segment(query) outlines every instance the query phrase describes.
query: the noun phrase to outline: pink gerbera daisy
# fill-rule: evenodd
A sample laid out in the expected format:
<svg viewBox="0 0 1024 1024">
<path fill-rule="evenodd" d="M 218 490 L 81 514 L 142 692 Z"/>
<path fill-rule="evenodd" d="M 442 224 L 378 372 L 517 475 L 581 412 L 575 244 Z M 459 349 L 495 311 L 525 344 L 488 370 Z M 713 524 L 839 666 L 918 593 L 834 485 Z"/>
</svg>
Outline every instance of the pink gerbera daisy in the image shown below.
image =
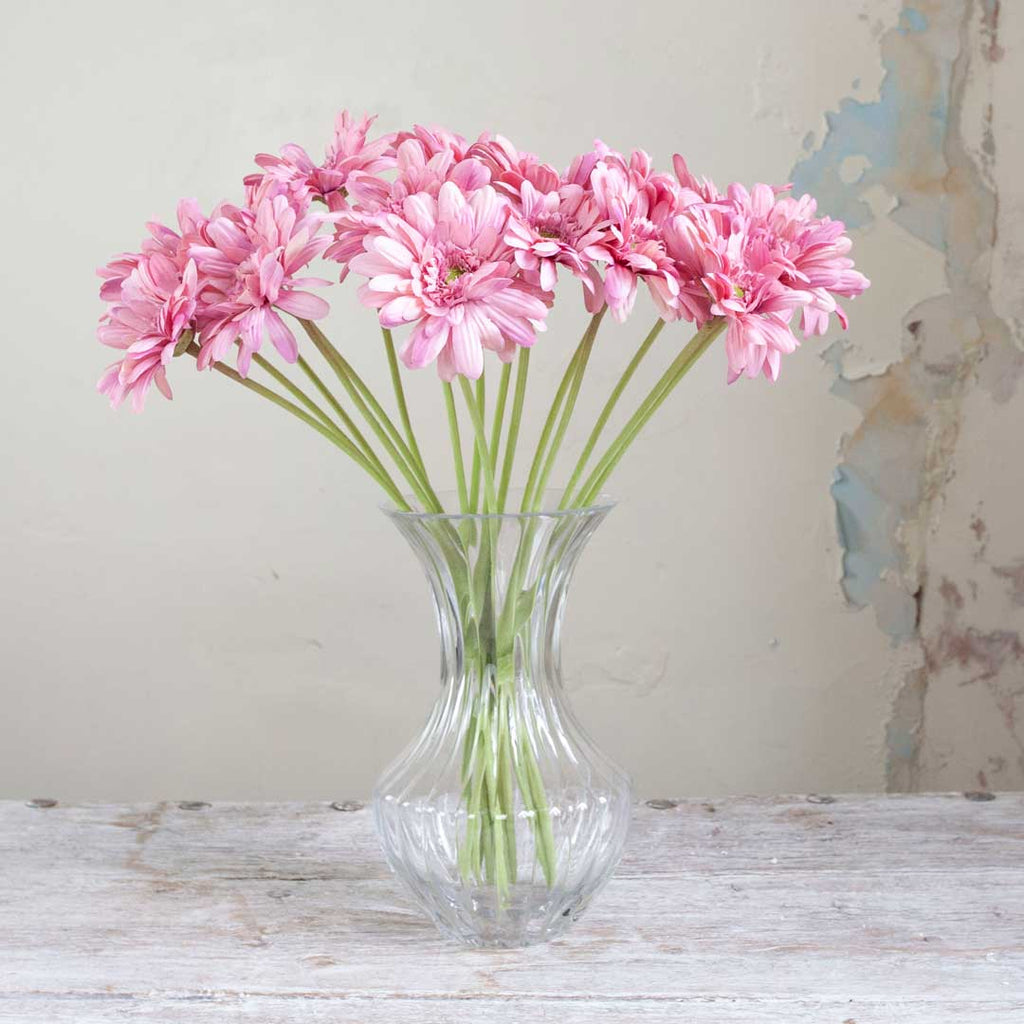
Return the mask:
<svg viewBox="0 0 1024 1024">
<path fill-rule="evenodd" d="M 515 250 L 515 259 L 519 266 L 534 275 L 543 290 L 552 291 L 556 285 L 558 264 L 564 266 L 584 281 L 584 286 L 591 292 L 595 291 L 596 272 L 592 276 L 593 258 L 601 252 L 596 246 L 605 239 L 604 221 L 598 203 L 578 185 L 569 184 L 543 194 L 537 190 L 529 180 L 523 180 L 519 188 L 520 214 L 511 220 L 504 240 Z"/>
<path fill-rule="evenodd" d="M 327 280 L 294 276 L 329 245 L 330 237 L 316 235 L 327 215 L 297 210 L 287 196 L 270 187 L 262 189 L 248 208 L 223 205 L 205 227 L 206 243 L 192 245 L 189 249 L 209 290 L 203 296 L 205 303 L 199 319 L 201 345 L 198 362 L 201 369 L 223 358 L 237 340 L 239 346 L 238 371 L 247 376 L 252 355 L 260 348 L 265 334 L 286 361 L 295 362 L 298 352 L 295 336 L 279 314 L 279 310 L 307 319 L 321 319 L 330 311 L 326 300 L 303 289 L 308 286 L 327 286 Z"/>
<path fill-rule="evenodd" d="M 297 201 L 305 202 L 314 199 L 322 199 L 333 211 L 345 206 L 347 180 L 354 172 L 374 174 L 394 166 L 393 136 L 385 135 L 371 142 L 366 137 L 376 117 L 365 116 L 357 121 L 345 110 L 338 115 L 332 140 L 327 147 L 324 161 L 317 165 L 303 147 L 293 144 L 285 145 L 278 156 L 259 153 L 254 160 L 265 172 L 246 177 L 245 183 L 248 188 L 257 189 L 267 177 L 282 184 Z"/>
<path fill-rule="evenodd" d="M 539 162 L 535 154 L 520 152 L 505 136 L 484 134 L 467 150 L 467 157 L 480 161 L 488 169 L 492 183 L 502 193 L 518 200 L 522 184 L 528 180 L 537 191 L 545 194 L 556 190 L 562 182 L 558 173 L 551 165 Z"/>
<path fill-rule="evenodd" d="M 436 197 L 445 181 L 451 181 L 468 193 L 489 183 L 490 175 L 486 166 L 477 160 L 460 158 L 454 148 L 441 148 L 432 153 L 419 137 L 409 137 L 399 143 L 396 150 L 397 175 L 392 181 L 375 174 L 356 172 L 348 181 L 349 202 L 347 208 L 338 214 L 334 239 L 324 256 L 343 265 L 341 280 L 347 275 L 349 261 L 364 250 L 363 240 L 384 215 L 391 213 L 401 216 L 406 198 L 419 193 L 426 193 Z"/>
<path fill-rule="evenodd" d="M 98 331 L 99 340 L 105 344 L 125 351 L 123 358 L 109 367 L 97 385 L 98 390 L 108 396 L 115 408 L 131 394 L 134 411 L 142 411 L 148 388 L 153 385 L 170 400 L 172 393 L 166 378 L 166 369 L 183 334 L 194 327 L 198 278 L 195 263 L 189 259 L 183 271 L 166 254 L 155 252 L 148 255 L 140 254 L 130 272 L 121 281 L 116 300 L 104 316 Z"/>
<path fill-rule="evenodd" d="M 488 185 L 467 195 L 451 180 L 441 185 L 437 198 L 423 192 L 405 199 L 402 216 L 388 214 L 364 239 L 365 252 L 351 260 L 351 270 L 368 278 L 359 295 L 364 304 L 379 310 L 380 324 L 389 328 L 409 323 L 415 325 L 401 351 L 401 358 L 409 368 L 421 368 L 436 360 L 441 378 L 451 381 L 457 373 L 475 380 L 483 372 L 483 349 L 495 351 L 504 362 L 511 359 L 517 346 L 532 346 L 536 331 L 543 329 L 547 308 L 538 289 L 524 280 L 504 241 L 511 213 L 509 204 Z"/>
<path fill-rule="evenodd" d="M 709 299 L 706 311 L 698 300 L 696 307 L 698 323 L 713 314 L 727 319 L 726 348 L 730 382 L 741 376 L 765 375 L 776 381 L 783 355 L 794 351 L 799 343 L 790 326 L 795 311 L 802 310 L 804 334 L 824 332 L 830 314 L 835 312 L 845 328 L 846 319 L 834 296 L 858 296 L 868 285 L 867 279 L 855 270 L 846 253 L 851 247 L 841 222 L 815 218 L 812 199 L 778 198 L 778 190 L 760 183 L 749 191 L 738 183 L 730 186 L 727 197 L 720 196 L 708 182 L 696 184 L 683 167 L 679 177 L 688 191 L 700 191 L 709 201 L 693 202 L 667 223 L 664 233 L 669 252 L 676 262 L 682 296 L 697 301 L 697 289 L 703 289 Z"/>
<path fill-rule="evenodd" d="M 130 395 L 135 410 L 142 410 L 148 388 L 153 384 L 169 399 L 172 395 L 165 371 L 184 335 L 195 329 L 202 282 L 188 253 L 191 244 L 200 238 L 206 221 L 194 199 L 183 199 L 178 203 L 177 216 L 180 233 L 158 222 L 147 223 L 149 237 L 143 241 L 140 252 L 120 254 L 97 272 L 104 279 L 99 296 L 109 304 L 97 332 L 102 343 L 124 351 L 123 359 L 107 368 L 97 387 L 117 406 Z"/>
<path fill-rule="evenodd" d="M 639 280 L 644 280 L 661 315 L 667 319 L 677 316 L 679 285 L 674 262 L 665 249 L 662 225 L 672 211 L 674 182 L 665 175 L 653 175 L 646 155 L 637 150 L 627 167 L 622 157 L 610 151 L 596 163 L 590 178 L 595 198 L 602 215 L 609 223 L 608 237 L 593 250 L 608 264 L 604 279 L 604 298 L 614 319 L 623 323 L 633 308 Z"/>
</svg>

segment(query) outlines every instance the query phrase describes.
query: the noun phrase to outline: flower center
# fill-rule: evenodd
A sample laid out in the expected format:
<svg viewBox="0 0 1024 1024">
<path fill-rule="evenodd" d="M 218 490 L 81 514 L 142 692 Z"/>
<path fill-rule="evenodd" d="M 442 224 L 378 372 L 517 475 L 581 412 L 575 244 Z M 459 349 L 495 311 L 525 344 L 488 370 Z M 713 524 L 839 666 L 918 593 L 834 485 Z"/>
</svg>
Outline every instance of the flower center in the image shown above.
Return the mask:
<svg viewBox="0 0 1024 1024">
<path fill-rule="evenodd" d="M 448 306 L 461 301 L 463 286 L 459 282 L 462 277 L 479 269 L 483 262 L 477 253 L 471 248 L 465 248 L 446 242 L 432 247 L 425 255 L 420 269 L 424 296 L 440 306 Z"/>
</svg>

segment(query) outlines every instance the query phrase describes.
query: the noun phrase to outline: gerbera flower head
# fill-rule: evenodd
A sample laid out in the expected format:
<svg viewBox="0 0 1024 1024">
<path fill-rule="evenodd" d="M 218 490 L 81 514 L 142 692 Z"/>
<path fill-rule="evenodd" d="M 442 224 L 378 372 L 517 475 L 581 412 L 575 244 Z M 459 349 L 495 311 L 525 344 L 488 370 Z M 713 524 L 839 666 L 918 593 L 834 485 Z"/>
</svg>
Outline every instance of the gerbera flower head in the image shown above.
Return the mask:
<svg viewBox="0 0 1024 1024">
<path fill-rule="evenodd" d="M 677 194 L 677 200 L 680 206 L 684 207 L 699 203 L 712 203 L 720 201 L 723 197 L 718 191 L 713 182 L 707 178 L 697 178 L 691 173 L 685 160 L 680 154 L 674 154 L 673 159 L 673 168 L 681 190 Z"/>
<path fill-rule="evenodd" d="M 447 151 L 452 153 L 457 161 L 461 161 L 466 156 L 469 145 L 464 137 L 441 126 L 429 126 L 415 125 L 411 131 L 398 132 L 394 136 L 394 143 L 396 147 L 406 140 L 414 139 L 419 142 L 428 159 L 436 154 Z"/>
<path fill-rule="evenodd" d="M 401 349 L 401 359 L 409 368 L 421 368 L 436 360 L 440 377 L 450 381 L 458 374 L 475 380 L 483 371 L 483 349 L 494 350 L 503 361 L 511 361 L 517 346 L 532 346 L 537 331 L 543 329 L 548 308 L 539 289 L 524 279 L 504 239 L 512 212 L 509 203 L 488 185 L 467 194 L 453 181 L 444 182 L 436 196 L 420 192 L 404 200 L 402 214 L 389 213 L 363 238 L 364 252 L 350 260 L 351 270 L 369 279 L 358 292 L 363 303 L 378 310 L 381 325 L 390 328 L 412 323 L 414 328 Z"/>
<path fill-rule="evenodd" d="M 374 174 L 394 166 L 394 137 L 388 134 L 367 142 L 367 136 L 376 117 L 365 116 L 357 121 L 345 109 L 337 116 L 333 138 L 327 146 L 324 162 L 316 164 L 303 147 L 293 144 L 284 145 L 279 155 L 258 154 L 254 161 L 263 169 L 263 173 L 250 175 L 244 180 L 248 190 L 257 189 L 268 178 L 280 184 L 298 203 L 321 199 L 332 211 L 345 208 L 347 194 L 346 185 L 350 176 L 357 172 Z"/>
<path fill-rule="evenodd" d="M 790 326 L 794 313 L 801 310 L 803 334 L 823 333 L 833 312 L 845 328 L 846 317 L 835 296 L 856 297 L 870 284 L 846 255 L 851 245 L 841 222 L 815 218 L 814 200 L 779 197 L 784 190 L 759 183 L 751 190 L 734 183 L 723 198 L 709 182 L 696 183 L 677 162 L 681 186 L 689 193 L 702 195 L 702 201 L 690 203 L 664 228 L 667 247 L 676 264 L 682 296 L 697 302 L 697 322 L 719 315 L 727 320 L 726 350 L 730 381 L 763 374 L 773 381 L 778 377 L 782 356 L 795 350 L 799 343 Z M 707 295 L 706 309 L 698 297 L 701 288 Z"/>
<path fill-rule="evenodd" d="M 558 189 L 561 182 L 558 172 L 548 164 L 541 163 L 535 154 L 519 151 L 505 136 L 484 134 L 468 149 L 467 156 L 478 161 L 487 167 L 492 182 L 497 190 L 517 200 L 523 183 L 528 180 L 539 193 L 549 193 Z"/>
<path fill-rule="evenodd" d="M 148 389 L 153 385 L 170 400 L 172 393 L 165 371 L 180 343 L 189 341 L 196 327 L 198 298 L 201 286 L 196 265 L 188 256 L 189 247 L 200 235 L 205 221 L 194 199 L 183 199 L 178 203 L 177 216 L 180 233 L 156 221 L 146 224 L 149 236 L 142 244 L 138 253 L 121 253 L 96 272 L 104 279 L 99 295 L 108 305 L 96 333 L 101 343 L 125 352 L 121 360 L 107 368 L 97 388 L 109 397 L 115 408 L 130 396 L 136 412 L 142 410 Z"/>
<path fill-rule="evenodd" d="M 267 335 L 285 361 L 295 362 L 298 352 L 294 334 L 278 313 L 282 311 L 307 319 L 320 319 L 330 311 L 326 300 L 304 289 L 309 286 L 327 286 L 329 281 L 295 276 L 330 245 L 330 236 L 316 234 L 330 215 L 314 213 L 267 182 L 245 208 L 223 204 L 205 226 L 203 241 L 191 244 L 189 251 L 204 282 L 203 305 L 199 318 L 200 337 L 199 368 L 205 368 L 224 357 L 237 340 L 239 346 L 238 371 L 246 377 L 251 360 Z"/>
<path fill-rule="evenodd" d="M 605 221 L 595 199 L 579 185 L 566 184 L 545 193 L 540 192 L 529 180 L 523 179 L 518 190 L 518 215 L 510 220 L 505 240 L 515 251 L 515 261 L 546 291 L 553 291 L 557 280 L 557 266 L 564 266 L 584 282 L 584 286 L 592 295 L 600 286 L 600 278 L 595 271 L 593 260 L 602 253 L 598 246 L 606 237 Z"/>
<path fill-rule="evenodd" d="M 628 164 L 620 155 L 609 150 L 603 153 L 590 174 L 590 181 L 601 216 L 608 222 L 608 231 L 604 240 L 594 248 L 595 255 L 608 264 L 604 277 L 604 299 L 613 318 L 619 322 L 625 321 L 634 306 L 639 280 L 644 280 L 661 315 L 667 320 L 678 316 L 679 283 L 674 262 L 666 251 L 662 227 L 673 209 L 675 198 L 674 183 L 666 175 L 653 175 L 647 155 L 637 150 Z"/>
<path fill-rule="evenodd" d="M 349 261 L 364 250 L 363 240 L 386 214 L 402 215 L 406 199 L 413 195 L 423 193 L 436 197 L 445 181 L 451 181 L 467 193 L 482 187 L 490 182 L 490 171 L 481 161 L 461 156 L 457 147 L 440 146 L 433 135 L 429 144 L 417 135 L 410 135 L 399 142 L 396 148 L 397 175 L 391 180 L 377 174 L 358 172 L 349 179 L 349 201 L 346 208 L 338 214 L 334 240 L 325 253 L 325 257 L 342 264 L 341 280 L 347 275 Z"/>
<path fill-rule="evenodd" d="M 153 385 L 170 400 L 172 392 L 166 377 L 166 368 L 187 331 L 194 329 L 198 282 L 196 264 L 189 259 L 183 269 L 162 252 L 138 254 L 133 267 L 120 282 L 117 296 L 101 320 L 97 338 L 105 345 L 124 350 L 122 359 L 108 367 L 97 386 L 98 390 L 109 396 L 112 406 L 117 407 L 130 395 L 135 411 L 142 411 L 148 388 Z M 111 263 L 106 269 L 122 270 Z"/>
</svg>

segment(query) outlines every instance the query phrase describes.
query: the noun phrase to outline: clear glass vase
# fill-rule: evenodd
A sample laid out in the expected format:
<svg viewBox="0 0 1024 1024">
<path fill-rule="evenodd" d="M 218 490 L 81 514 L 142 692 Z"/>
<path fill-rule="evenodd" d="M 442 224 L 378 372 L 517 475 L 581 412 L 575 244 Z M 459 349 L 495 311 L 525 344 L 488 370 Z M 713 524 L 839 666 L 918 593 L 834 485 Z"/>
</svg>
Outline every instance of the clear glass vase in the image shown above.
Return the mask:
<svg viewBox="0 0 1024 1024">
<path fill-rule="evenodd" d="M 441 641 L 441 694 L 421 734 L 382 775 L 373 794 L 374 815 L 388 863 L 445 935 L 475 946 L 512 947 L 547 941 L 567 929 L 610 876 L 622 854 L 631 816 L 631 783 L 626 773 L 601 752 L 580 726 L 567 701 L 560 669 L 560 636 L 568 586 L 580 552 L 612 506 L 603 504 L 581 510 L 530 514 L 472 515 L 388 512 L 419 558 L 430 582 Z"/>
</svg>

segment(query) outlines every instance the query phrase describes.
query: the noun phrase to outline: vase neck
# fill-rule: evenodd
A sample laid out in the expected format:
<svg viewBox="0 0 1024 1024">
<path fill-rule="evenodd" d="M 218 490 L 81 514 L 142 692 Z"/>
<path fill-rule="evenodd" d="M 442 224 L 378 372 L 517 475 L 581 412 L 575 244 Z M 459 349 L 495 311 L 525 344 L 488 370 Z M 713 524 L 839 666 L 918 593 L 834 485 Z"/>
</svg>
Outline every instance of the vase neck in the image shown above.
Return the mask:
<svg viewBox="0 0 1024 1024">
<path fill-rule="evenodd" d="M 582 548 L 608 512 L 606 507 L 550 515 L 452 516 L 396 514 L 392 516 L 422 564 L 430 584 L 441 642 L 442 683 L 455 687 L 494 678 L 517 687 L 546 688 L 560 684 L 560 637 L 567 591 Z"/>
</svg>

